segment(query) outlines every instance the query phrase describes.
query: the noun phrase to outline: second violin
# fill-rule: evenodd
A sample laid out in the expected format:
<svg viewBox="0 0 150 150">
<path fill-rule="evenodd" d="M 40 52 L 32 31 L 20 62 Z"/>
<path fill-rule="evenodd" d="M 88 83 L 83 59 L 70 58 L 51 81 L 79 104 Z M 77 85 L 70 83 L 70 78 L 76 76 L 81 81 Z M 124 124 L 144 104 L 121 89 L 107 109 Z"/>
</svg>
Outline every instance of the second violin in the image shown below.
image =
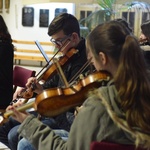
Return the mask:
<svg viewBox="0 0 150 150">
<path fill-rule="evenodd" d="M 44 90 L 41 94 L 37 95 L 35 102 L 35 108 L 41 115 L 51 117 L 56 116 L 74 107 L 79 106 L 84 102 L 87 96 L 88 92 L 94 89 L 106 84 L 110 79 L 110 77 L 109 73 L 103 72 L 98 72 L 91 74 L 77 83 L 70 86 L 71 87 L 65 88 L 56 88 Z"/>
</svg>

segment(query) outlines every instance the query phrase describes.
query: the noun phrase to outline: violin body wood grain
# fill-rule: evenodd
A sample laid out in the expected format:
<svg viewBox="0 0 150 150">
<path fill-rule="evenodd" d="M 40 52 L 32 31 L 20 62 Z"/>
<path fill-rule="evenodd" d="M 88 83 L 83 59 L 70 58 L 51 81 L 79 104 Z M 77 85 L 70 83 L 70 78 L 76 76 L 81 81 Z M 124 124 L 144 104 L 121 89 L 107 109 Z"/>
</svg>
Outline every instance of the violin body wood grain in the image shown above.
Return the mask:
<svg viewBox="0 0 150 150">
<path fill-rule="evenodd" d="M 98 72 L 90 75 L 84 79 L 73 85 L 67 88 L 59 88 L 49 89 L 45 90 L 36 97 L 35 103 L 37 111 L 42 115 L 48 117 L 53 117 L 65 112 L 74 107 L 82 105 L 82 104 L 86 99 L 88 95 L 89 92 L 105 84 L 110 80 L 110 76 L 104 72 Z"/>
</svg>

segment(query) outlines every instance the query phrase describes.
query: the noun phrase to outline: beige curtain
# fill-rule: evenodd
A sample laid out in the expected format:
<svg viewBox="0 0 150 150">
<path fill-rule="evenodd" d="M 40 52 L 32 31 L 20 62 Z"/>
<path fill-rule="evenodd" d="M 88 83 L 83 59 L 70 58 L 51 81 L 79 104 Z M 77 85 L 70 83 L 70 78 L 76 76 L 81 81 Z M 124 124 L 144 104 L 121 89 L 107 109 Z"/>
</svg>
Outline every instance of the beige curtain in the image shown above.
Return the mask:
<svg viewBox="0 0 150 150">
<path fill-rule="evenodd" d="M 5 7 L 7 14 L 9 12 L 10 4 L 10 0 L 5 0 Z"/>
<path fill-rule="evenodd" d="M 9 9 L 10 5 L 10 0 L 5 0 L 5 9 Z"/>
<path fill-rule="evenodd" d="M 0 0 L 0 13 L 2 13 L 3 5 L 3 0 Z"/>
</svg>

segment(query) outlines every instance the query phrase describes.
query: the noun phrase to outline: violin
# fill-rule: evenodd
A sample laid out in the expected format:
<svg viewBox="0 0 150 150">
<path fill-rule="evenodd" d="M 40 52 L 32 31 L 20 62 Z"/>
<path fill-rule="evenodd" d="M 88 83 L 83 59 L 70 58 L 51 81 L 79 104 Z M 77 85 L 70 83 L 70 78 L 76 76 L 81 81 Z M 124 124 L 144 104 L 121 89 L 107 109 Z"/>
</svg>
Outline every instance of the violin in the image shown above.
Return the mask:
<svg viewBox="0 0 150 150">
<path fill-rule="evenodd" d="M 57 72 L 57 67 L 55 63 L 52 63 L 52 64 L 47 67 L 47 68 L 37 80 L 39 81 L 42 80 L 46 81 L 48 79 L 53 77 Z M 69 63 L 72 58 L 78 51 L 77 49 L 72 48 L 72 49 L 68 51 L 65 55 L 60 57 L 58 61 L 58 62 L 62 68 L 67 64 Z M 22 90 L 21 97 L 24 98 L 28 98 L 28 99 L 32 97 L 33 95 L 33 90 L 36 88 L 33 83 L 30 88 L 26 89 L 23 91 Z"/>
<path fill-rule="evenodd" d="M 72 48 L 72 49 L 68 51 L 65 55 L 60 57 L 58 61 L 58 62 L 62 68 L 67 64 L 69 63 L 71 59 L 78 51 L 77 49 Z M 46 70 L 39 78 L 40 79 L 41 79 L 45 81 L 50 78 L 54 75 L 55 75 L 57 71 L 57 67 L 53 62 L 53 64 L 49 66 Z"/>
<path fill-rule="evenodd" d="M 35 108 L 41 115 L 49 117 L 53 117 L 58 115 L 72 108 L 80 105 L 84 102 L 87 97 L 88 92 L 94 89 L 106 84 L 110 79 L 110 74 L 104 71 L 100 71 L 102 72 L 96 72 L 87 76 L 87 77 L 76 83 L 67 88 L 59 88 L 47 89 L 42 92 L 43 93 L 38 94 L 35 100 Z"/>
<path fill-rule="evenodd" d="M 17 108 L 17 110 L 22 111 L 23 111 L 30 108 L 35 108 L 35 109 L 40 115 L 48 117 L 53 117 L 58 115 L 68 110 L 77 106 L 80 106 L 86 99 L 89 92 L 104 85 L 106 85 L 111 78 L 110 74 L 109 73 L 104 71 L 99 71 L 101 72 L 95 72 L 89 75 L 88 76 L 67 88 L 57 88 L 47 89 L 42 92 L 43 93 L 38 94 L 34 102 L 27 103 Z M 1 118 L 7 118 L 14 113 L 11 110 L 6 112 L 0 117 L 0 121 L 4 119 Z"/>
</svg>

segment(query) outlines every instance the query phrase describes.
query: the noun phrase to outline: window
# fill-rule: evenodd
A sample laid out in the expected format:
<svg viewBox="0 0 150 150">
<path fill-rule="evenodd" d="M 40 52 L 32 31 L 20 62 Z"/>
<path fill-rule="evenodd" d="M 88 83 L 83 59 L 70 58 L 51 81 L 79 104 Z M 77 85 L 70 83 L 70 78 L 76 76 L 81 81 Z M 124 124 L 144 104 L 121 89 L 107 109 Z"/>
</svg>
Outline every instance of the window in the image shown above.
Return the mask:
<svg viewBox="0 0 150 150">
<path fill-rule="evenodd" d="M 67 13 L 67 9 L 65 8 L 56 8 L 55 11 L 55 16 L 59 15 L 61 13 Z"/>
</svg>

